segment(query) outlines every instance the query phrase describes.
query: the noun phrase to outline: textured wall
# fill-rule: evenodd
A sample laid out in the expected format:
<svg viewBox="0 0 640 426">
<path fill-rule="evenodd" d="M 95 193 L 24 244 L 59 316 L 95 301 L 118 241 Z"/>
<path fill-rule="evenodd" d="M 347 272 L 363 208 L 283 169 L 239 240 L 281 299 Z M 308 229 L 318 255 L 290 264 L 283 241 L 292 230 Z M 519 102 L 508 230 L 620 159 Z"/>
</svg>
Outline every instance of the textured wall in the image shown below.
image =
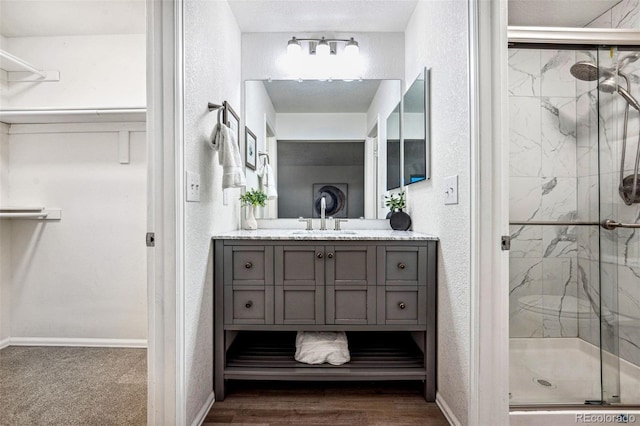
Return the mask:
<svg viewBox="0 0 640 426">
<path fill-rule="evenodd" d="M 11 251 L 11 242 L 10 238 L 11 226 L 11 221 L 4 220 L 0 220 L 0 342 L 10 337 L 10 314 L 11 304 L 10 300 L 11 288 L 11 271 L 10 267 Z M 0 206 L 8 204 L 9 196 L 8 176 L 9 174 L 9 146 L 8 127 L 5 123 L 0 123 Z"/>
<path fill-rule="evenodd" d="M 226 1 L 186 1 L 184 5 L 184 160 L 185 170 L 199 173 L 201 177 L 201 203 L 185 203 L 185 303 L 185 335 L 187 424 L 191 424 L 213 389 L 213 355 L 212 254 L 211 234 L 238 228 L 240 220 L 239 189 L 228 189 L 228 205 L 223 205 L 223 194 L 221 189 L 222 171 L 217 154 L 210 150 L 207 143 L 216 120 L 216 114 L 208 111 L 207 102 L 220 103 L 226 99 L 241 116 L 241 86 L 240 73 L 241 33 Z M 243 134 L 241 146 L 245 146 Z"/>
<path fill-rule="evenodd" d="M 435 2 L 422 0 L 418 4 L 405 32 L 405 81 L 412 82 L 424 66 L 431 67 L 431 155 L 432 179 L 408 187 L 408 205 L 414 230 L 434 234 L 440 238 L 438 258 L 438 391 L 462 424 L 467 424 L 469 395 L 470 329 L 470 215 L 469 169 L 470 165 L 468 43 L 468 3 L 460 1 Z M 459 186 L 460 204 L 444 206 L 443 177 L 459 174 Z"/>
<path fill-rule="evenodd" d="M 141 239 L 144 234 L 146 218 L 146 144 L 144 132 L 131 132 L 130 164 L 120 164 L 118 160 L 119 132 L 54 133 L 44 130 L 48 125 L 22 125 L 22 133 L 10 134 L 10 204 L 21 206 L 46 206 L 62 208 L 62 221 L 15 220 L 11 222 L 11 257 L 12 279 L 11 304 L 11 337 L 147 339 L 146 285 L 146 251 Z"/>
<path fill-rule="evenodd" d="M 7 92 L 9 99 L 5 107 L 18 108 L 44 107 L 59 108 L 142 107 L 146 106 L 146 91 L 145 34 L 122 35 L 71 36 L 65 37 L 28 37 L 6 38 L 6 50 L 44 70 L 60 71 L 60 81 L 33 84 L 11 83 Z"/>
</svg>

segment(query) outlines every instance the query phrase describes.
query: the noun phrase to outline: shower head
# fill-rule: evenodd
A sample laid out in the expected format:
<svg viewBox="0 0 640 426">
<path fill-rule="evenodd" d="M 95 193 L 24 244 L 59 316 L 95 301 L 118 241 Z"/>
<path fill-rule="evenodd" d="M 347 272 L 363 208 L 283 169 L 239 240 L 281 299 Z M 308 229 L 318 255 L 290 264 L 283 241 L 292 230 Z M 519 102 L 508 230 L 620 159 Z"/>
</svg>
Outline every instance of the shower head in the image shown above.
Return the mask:
<svg viewBox="0 0 640 426">
<path fill-rule="evenodd" d="M 640 112 L 640 103 L 625 89 L 618 84 L 615 79 L 615 75 L 611 70 L 600 68 L 592 62 L 580 61 L 573 65 L 570 69 L 571 74 L 576 78 L 583 81 L 596 81 L 600 76 L 605 78 L 599 85 L 599 90 L 610 94 L 616 92 L 620 94 L 632 107 Z M 622 73 L 618 73 L 626 77 Z"/>
<path fill-rule="evenodd" d="M 593 63 L 586 61 L 580 61 L 573 65 L 570 69 L 570 73 L 576 78 L 583 81 L 596 81 L 598 78 L 603 76 L 608 77 L 612 75 L 610 71 L 600 68 Z"/>
</svg>

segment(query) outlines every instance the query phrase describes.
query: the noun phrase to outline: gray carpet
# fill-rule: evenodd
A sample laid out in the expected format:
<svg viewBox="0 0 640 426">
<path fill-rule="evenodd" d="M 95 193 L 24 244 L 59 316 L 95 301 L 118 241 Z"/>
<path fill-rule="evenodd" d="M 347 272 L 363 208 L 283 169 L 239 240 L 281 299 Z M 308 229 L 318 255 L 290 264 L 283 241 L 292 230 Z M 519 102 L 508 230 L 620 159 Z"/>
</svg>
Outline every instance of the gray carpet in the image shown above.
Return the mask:
<svg viewBox="0 0 640 426">
<path fill-rule="evenodd" d="M 147 384 L 146 349 L 46 347 L 21 347 L 15 346 L 0 350 L 0 425 L 6 426 L 39 425 L 146 425 Z"/>
</svg>

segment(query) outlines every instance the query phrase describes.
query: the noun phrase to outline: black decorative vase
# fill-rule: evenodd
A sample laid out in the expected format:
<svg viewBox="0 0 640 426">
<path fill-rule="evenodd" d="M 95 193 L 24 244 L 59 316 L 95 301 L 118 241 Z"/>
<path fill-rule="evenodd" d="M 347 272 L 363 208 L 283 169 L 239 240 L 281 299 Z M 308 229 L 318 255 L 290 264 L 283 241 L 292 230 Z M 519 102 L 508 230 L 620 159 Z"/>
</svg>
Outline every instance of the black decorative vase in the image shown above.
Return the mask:
<svg viewBox="0 0 640 426">
<path fill-rule="evenodd" d="M 411 219 L 409 215 L 401 210 L 398 210 L 391 215 L 389 220 L 391 228 L 395 230 L 399 230 L 404 231 L 408 230 L 411 226 Z"/>
</svg>

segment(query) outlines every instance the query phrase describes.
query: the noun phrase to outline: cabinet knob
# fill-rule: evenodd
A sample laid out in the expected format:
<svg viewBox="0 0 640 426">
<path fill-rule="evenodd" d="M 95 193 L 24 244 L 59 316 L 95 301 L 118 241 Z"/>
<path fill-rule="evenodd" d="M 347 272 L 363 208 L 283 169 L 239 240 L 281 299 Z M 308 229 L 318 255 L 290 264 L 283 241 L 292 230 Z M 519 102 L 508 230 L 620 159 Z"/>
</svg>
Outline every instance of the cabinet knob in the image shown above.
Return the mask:
<svg viewBox="0 0 640 426">
<path fill-rule="evenodd" d="M 247 262 L 246 264 L 245 262 L 245 268 L 249 269 L 253 267 L 251 266 L 253 266 L 251 262 Z"/>
<path fill-rule="evenodd" d="M 323 258 L 323 254 L 322 252 L 318 252 L 316 256 L 317 256 L 318 259 L 322 259 Z"/>
<path fill-rule="evenodd" d="M 331 252 L 327 254 L 327 257 L 331 259 L 332 258 L 334 257 L 334 254 Z"/>
<path fill-rule="evenodd" d="M 398 263 L 397 267 L 400 269 L 405 269 L 406 265 L 404 263 L 400 262 L 401 263 Z"/>
<path fill-rule="evenodd" d="M 245 306 L 247 309 L 251 308 L 253 304 L 252 301 L 248 301 L 245 305 Z"/>
<path fill-rule="evenodd" d="M 404 309 L 406 308 L 406 304 L 403 302 L 399 302 L 399 304 L 398 305 L 400 309 Z"/>
</svg>

